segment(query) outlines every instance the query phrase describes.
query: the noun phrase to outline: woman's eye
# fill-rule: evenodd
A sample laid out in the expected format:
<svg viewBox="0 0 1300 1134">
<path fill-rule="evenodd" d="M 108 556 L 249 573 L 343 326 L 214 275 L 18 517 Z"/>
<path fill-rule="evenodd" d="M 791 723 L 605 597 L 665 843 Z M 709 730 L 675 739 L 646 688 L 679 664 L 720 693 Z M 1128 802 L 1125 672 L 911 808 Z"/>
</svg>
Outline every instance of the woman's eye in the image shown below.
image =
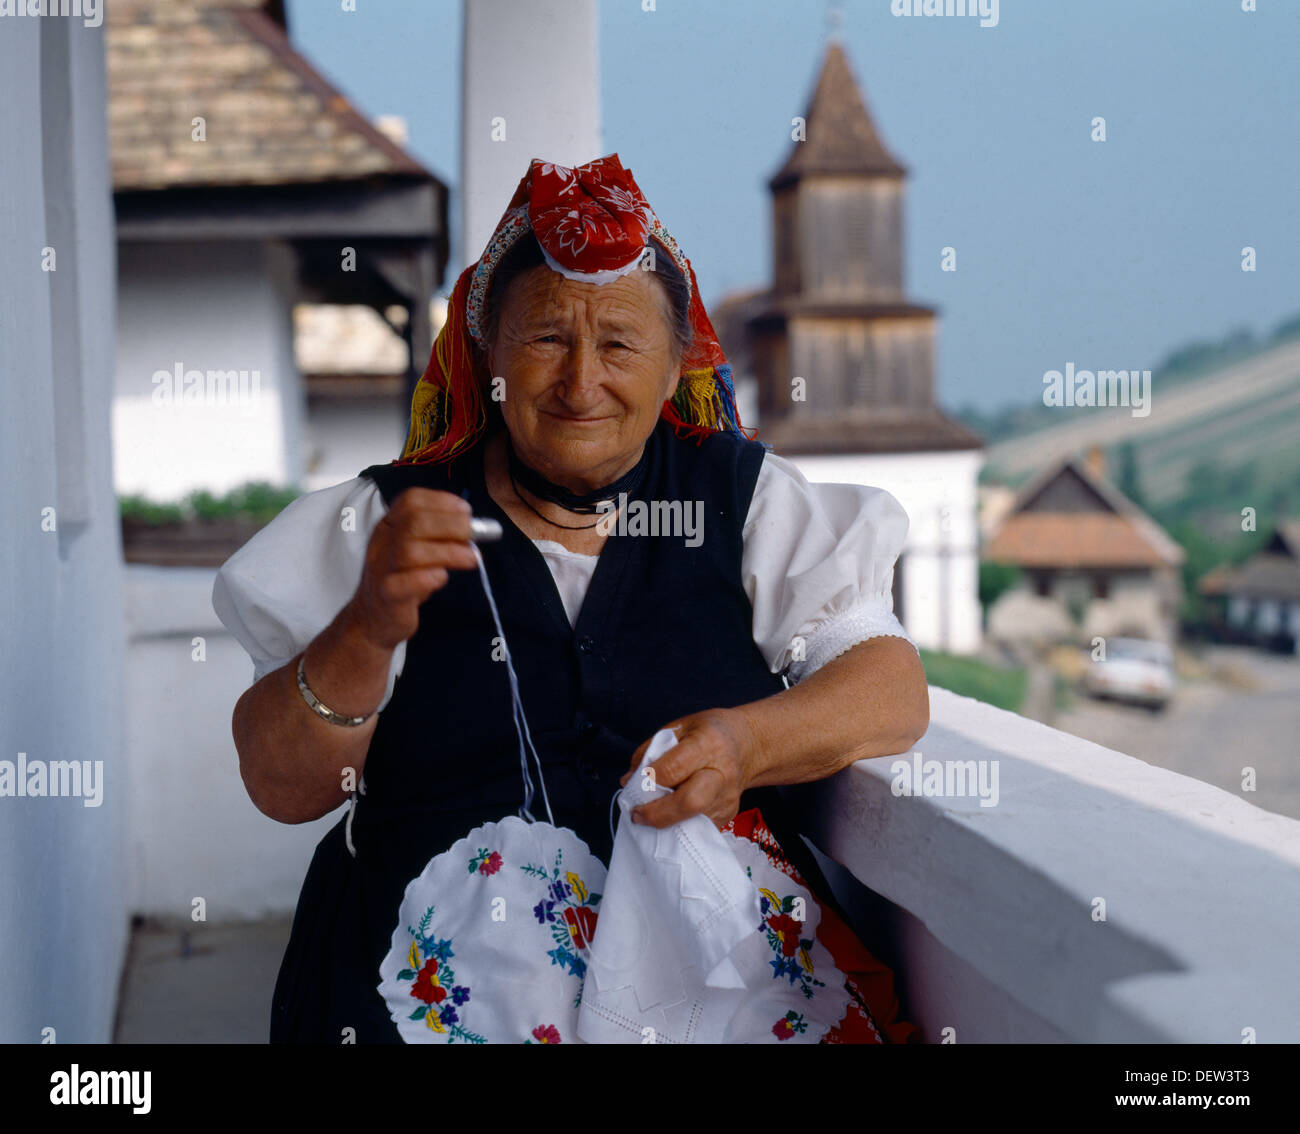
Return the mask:
<svg viewBox="0 0 1300 1134">
<path fill-rule="evenodd" d="M 609 344 L 611 348 L 630 349 L 627 345 L 620 342 L 614 342 Z"/>
<path fill-rule="evenodd" d="M 545 335 L 535 341 L 546 343 L 547 342 L 558 342 L 558 336 L 554 335 Z"/>
</svg>

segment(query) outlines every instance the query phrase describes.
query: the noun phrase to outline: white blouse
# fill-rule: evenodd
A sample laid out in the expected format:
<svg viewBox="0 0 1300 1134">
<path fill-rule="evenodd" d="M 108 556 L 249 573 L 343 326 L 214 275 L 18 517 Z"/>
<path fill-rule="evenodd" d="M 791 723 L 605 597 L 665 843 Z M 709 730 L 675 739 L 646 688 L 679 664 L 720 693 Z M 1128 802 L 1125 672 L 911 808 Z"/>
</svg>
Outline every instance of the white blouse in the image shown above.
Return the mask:
<svg viewBox="0 0 1300 1134">
<path fill-rule="evenodd" d="M 855 485 L 810 483 L 792 462 L 769 452 L 764 456 L 743 530 L 742 580 L 753 610 L 753 638 L 773 673 L 786 672 L 792 685 L 863 640 L 881 635 L 910 639 L 892 611 L 892 572 L 908 531 L 908 516 L 894 497 L 883 489 Z M 254 661 L 254 682 L 288 663 L 331 623 L 359 586 L 370 535 L 387 508 L 377 485 L 367 477 L 359 477 L 297 498 L 224 563 L 216 575 L 212 599 L 216 614 Z M 578 554 L 550 540 L 533 540 L 550 568 L 571 624 L 575 624 L 599 556 Z M 406 656 L 404 642 L 395 649 L 381 709 L 387 705 Z"/>
</svg>

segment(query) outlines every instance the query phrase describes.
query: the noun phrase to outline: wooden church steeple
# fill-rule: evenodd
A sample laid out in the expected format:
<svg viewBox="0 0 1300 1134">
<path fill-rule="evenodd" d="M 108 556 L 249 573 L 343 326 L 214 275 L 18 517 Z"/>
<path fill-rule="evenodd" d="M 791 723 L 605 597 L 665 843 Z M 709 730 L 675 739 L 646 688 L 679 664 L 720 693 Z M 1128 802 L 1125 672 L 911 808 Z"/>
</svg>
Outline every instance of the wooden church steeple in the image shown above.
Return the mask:
<svg viewBox="0 0 1300 1134">
<path fill-rule="evenodd" d="M 977 436 L 941 413 L 935 402 L 933 385 L 935 309 L 906 302 L 903 275 L 903 199 L 907 170 L 882 142 L 841 42 L 830 40 L 801 125 L 795 122 L 792 152 L 769 181 L 773 213 L 773 287 L 727 309 L 724 317 L 732 342 L 723 345 L 748 363 L 757 382 L 760 437 L 789 453 L 974 448 L 982 447 Z"/>
</svg>

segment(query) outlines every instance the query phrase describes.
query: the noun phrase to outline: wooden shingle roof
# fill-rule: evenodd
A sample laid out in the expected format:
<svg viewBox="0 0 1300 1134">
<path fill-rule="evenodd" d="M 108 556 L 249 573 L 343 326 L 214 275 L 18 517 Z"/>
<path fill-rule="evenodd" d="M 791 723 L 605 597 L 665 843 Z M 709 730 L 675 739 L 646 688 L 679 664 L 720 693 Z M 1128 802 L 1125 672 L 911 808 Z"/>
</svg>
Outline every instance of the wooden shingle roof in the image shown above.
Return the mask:
<svg viewBox="0 0 1300 1134">
<path fill-rule="evenodd" d="M 888 151 L 879 137 L 860 88 L 854 77 L 846 55 L 840 43 L 831 41 L 814 92 L 805 114 L 806 138 L 795 142 L 789 158 L 769 182 L 771 188 L 776 189 L 810 174 L 853 174 L 873 176 L 903 177 L 907 170 Z"/>
<path fill-rule="evenodd" d="M 116 192 L 189 187 L 304 184 L 394 175 L 433 180 L 433 174 L 382 134 L 293 47 L 265 0 L 116 0 L 107 6 L 108 117 L 114 188 Z M 195 140 L 195 118 L 203 118 L 204 140 Z"/>
</svg>

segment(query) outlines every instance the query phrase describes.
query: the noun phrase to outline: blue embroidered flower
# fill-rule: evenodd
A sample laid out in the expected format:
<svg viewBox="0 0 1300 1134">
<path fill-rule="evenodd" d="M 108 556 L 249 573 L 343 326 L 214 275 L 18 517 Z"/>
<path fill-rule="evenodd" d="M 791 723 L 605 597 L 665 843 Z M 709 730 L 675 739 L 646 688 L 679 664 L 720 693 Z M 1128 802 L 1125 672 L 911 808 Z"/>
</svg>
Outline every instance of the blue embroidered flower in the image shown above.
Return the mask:
<svg viewBox="0 0 1300 1134">
<path fill-rule="evenodd" d="M 547 951 L 552 960 L 552 963 L 568 970 L 581 979 L 585 978 L 586 968 L 586 962 L 569 950 L 562 948 L 558 948 Z"/>
<path fill-rule="evenodd" d="M 557 902 L 564 902 L 567 896 L 571 894 L 572 890 L 568 883 L 561 880 L 557 880 L 551 884 L 550 891 L 554 896 Z"/>
<path fill-rule="evenodd" d="M 431 956 L 440 961 L 444 961 L 454 956 L 449 939 L 434 940 L 426 937 L 420 944 L 426 956 Z"/>
<path fill-rule="evenodd" d="M 451 992 L 453 1003 L 457 1005 L 463 1005 L 470 997 L 470 988 L 463 986 L 454 986 Z"/>
<path fill-rule="evenodd" d="M 556 921 L 555 915 L 553 912 L 556 902 L 543 899 L 533 910 L 534 914 L 541 924 Z"/>
<path fill-rule="evenodd" d="M 774 970 L 774 979 L 778 979 L 784 975 L 788 975 L 792 986 L 801 976 L 799 964 L 792 958 L 779 957 L 769 962 Z"/>
<path fill-rule="evenodd" d="M 441 1022 L 445 1025 L 452 1025 L 458 1023 L 459 1019 L 454 1007 L 445 1003 L 440 1010 L 439 1017 Z"/>
</svg>

